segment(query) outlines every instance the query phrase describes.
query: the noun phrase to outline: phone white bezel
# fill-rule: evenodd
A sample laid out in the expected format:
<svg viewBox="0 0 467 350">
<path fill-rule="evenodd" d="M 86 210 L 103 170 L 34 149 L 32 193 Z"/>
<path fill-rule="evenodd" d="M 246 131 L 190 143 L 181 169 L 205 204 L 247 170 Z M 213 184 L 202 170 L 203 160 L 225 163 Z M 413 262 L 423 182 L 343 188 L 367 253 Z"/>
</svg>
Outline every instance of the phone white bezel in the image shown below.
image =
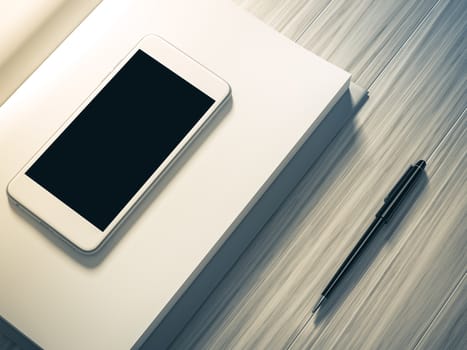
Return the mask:
<svg viewBox="0 0 467 350">
<path fill-rule="evenodd" d="M 49 229 L 57 233 L 66 241 L 82 252 L 90 254 L 96 252 L 117 228 L 150 188 L 155 185 L 161 176 L 194 138 L 208 121 L 230 96 L 230 86 L 218 76 L 166 41 L 158 36 L 152 34 L 144 37 L 112 71 L 78 108 L 73 112 L 71 116 L 41 148 L 33 157 L 9 183 L 6 191 L 13 202 L 30 214 L 38 221 Z M 35 182 L 25 174 L 30 167 L 68 126 L 138 50 L 142 50 L 181 77 L 212 98 L 215 102 L 163 162 L 106 228 L 103 232 Z"/>
</svg>

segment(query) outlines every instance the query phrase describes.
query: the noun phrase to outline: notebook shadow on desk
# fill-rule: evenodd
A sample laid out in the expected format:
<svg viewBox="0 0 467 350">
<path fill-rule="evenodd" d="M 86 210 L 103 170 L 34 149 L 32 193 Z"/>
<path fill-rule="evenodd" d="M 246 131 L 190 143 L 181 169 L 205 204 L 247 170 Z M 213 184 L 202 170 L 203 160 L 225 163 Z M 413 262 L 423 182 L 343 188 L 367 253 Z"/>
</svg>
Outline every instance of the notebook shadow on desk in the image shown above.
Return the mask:
<svg viewBox="0 0 467 350">
<path fill-rule="evenodd" d="M 61 250 L 80 264 L 88 268 L 94 268 L 98 266 L 112 250 L 118 244 L 125 234 L 131 234 L 130 230 L 142 214 L 151 204 L 160 193 L 165 189 L 167 185 L 183 166 L 203 143 L 212 131 L 226 118 L 233 105 L 233 98 L 230 98 L 204 127 L 200 131 L 185 150 L 173 162 L 157 183 L 137 205 L 131 213 L 117 230 L 103 243 L 102 247 L 92 254 L 84 254 L 73 247 L 56 233 L 52 232 L 24 211 L 20 209 L 10 200 L 10 205 L 21 218 L 26 221 L 50 241 L 56 248 Z"/>
<path fill-rule="evenodd" d="M 388 242 L 402 236 L 404 233 L 400 231 L 401 224 L 407 219 L 410 219 L 412 214 L 412 208 L 420 195 L 424 190 L 428 182 L 428 177 L 424 171 L 419 180 L 410 191 L 406 199 L 388 223 L 382 227 L 381 231 L 372 237 L 370 239 L 360 255 L 356 259 L 343 278 L 316 312 L 314 323 L 318 325 L 322 321 L 331 316 L 342 306 L 352 290 L 359 282 L 362 277 L 369 268 L 381 250 Z"/>
<path fill-rule="evenodd" d="M 168 314 L 160 323 L 151 325 L 137 343 L 143 349 L 165 348 L 174 341 L 184 342 L 185 334 L 189 333 L 189 329 L 196 329 L 201 326 L 196 319 L 185 325 L 184 332 L 173 336 L 174 329 L 178 329 L 185 315 L 193 313 L 210 314 L 218 311 L 217 301 L 227 301 L 232 299 L 231 292 L 238 289 L 238 285 L 248 285 L 247 280 L 254 279 L 263 272 L 270 262 L 271 257 L 279 254 L 283 248 L 293 237 L 276 228 L 274 222 L 271 223 L 271 217 L 291 195 L 309 198 L 310 194 L 314 198 L 321 196 L 317 192 L 305 185 L 303 191 L 294 189 L 300 181 L 312 178 L 313 184 L 317 186 L 314 168 L 327 179 L 330 171 L 336 174 L 335 178 L 338 182 L 338 170 L 345 167 L 340 158 L 336 160 L 332 149 L 324 148 L 324 144 L 330 146 L 335 143 L 332 139 L 337 138 L 338 130 L 344 132 L 346 140 L 351 144 L 356 140 L 352 135 L 349 140 L 347 134 L 355 135 L 352 119 L 368 98 L 365 90 L 351 83 L 350 89 L 346 91 L 329 113 L 306 140 L 261 196 L 238 224 L 234 225 L 231 233 Z M 332 162 L 322 158 L 331 151 Z M 190 347 L 174 345 L 174 349 Z M 193 305 L 203 305 L 199 308 L 193 309 Z M 238 258 L 246 254 L 248 258 Z"/>
</svg>

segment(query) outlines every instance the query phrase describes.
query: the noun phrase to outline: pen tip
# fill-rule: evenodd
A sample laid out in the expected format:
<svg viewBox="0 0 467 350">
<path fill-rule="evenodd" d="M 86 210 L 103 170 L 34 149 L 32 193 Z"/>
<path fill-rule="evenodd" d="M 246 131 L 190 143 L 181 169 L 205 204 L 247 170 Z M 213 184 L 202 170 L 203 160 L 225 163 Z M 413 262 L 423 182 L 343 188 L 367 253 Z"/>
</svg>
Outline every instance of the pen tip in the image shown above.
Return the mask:
<svg viewBox="0 0 467 350">
<path fill-rule="evenodd" d="M 315 305 L 314 306 L 312 310 L 312 314 L 314 314 L 320 306 L 324 300 L 325 298 L 325 297 L 321 295 L 319 299 Z"/>
<path fill-rule="evenodd" d="M 422 169 L 424 169 L 426 165 L 426 161 L 424 160 L 420 160 L 414 165 Z"/>
</svg>

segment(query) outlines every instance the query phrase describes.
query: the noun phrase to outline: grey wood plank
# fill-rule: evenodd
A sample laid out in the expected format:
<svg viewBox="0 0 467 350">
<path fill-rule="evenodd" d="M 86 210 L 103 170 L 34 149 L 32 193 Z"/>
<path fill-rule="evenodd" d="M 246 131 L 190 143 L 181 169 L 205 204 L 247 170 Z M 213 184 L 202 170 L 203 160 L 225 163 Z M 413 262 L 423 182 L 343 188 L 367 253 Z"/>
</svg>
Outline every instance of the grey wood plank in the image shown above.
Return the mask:
<svg viewBox="0 0 467 350">
<path fill-rule="evenodd" d="M 440 311 L 433 323 L 429 328 L 424 336 L 414 349 L 467 349 L 467 343 L 467 284 L 466 273 L 461 280 Z"/>
<path fill-rule="evenodd" d="M 331 346 L 340 337 L 351 334 L 361 334 L 366 349 L 376 344 L 386 348 L 394 335 L 400 349 L 415 343 L 427 327 L 426 322 L 417 322 L 433 314 L 448 290 L 464 271 L 465 258 L 465 215 L 467 204 L 463 198 L 465 191 L 465 159 L 461 156 L 465 150 L 465 117 L 460 117 L 466 106 L 465 26 L 466 8 L 461 2 L 445 1 L 437 4 L 414 34 L 387 65 L 372 86 L 371 97 L 354 122 L 344 129 L 294 191 L 215 291 L 174 344 L 173 348 L 236 348 L 241 349 L 282 348 L 293 338 L 322 288 L 369 223 L 386 192 L 409 163 L 429 155 L 457 121 L 458 136 L 455 147 L 446 140 L 441 147 L 446 152 L 453 148 L 445 165 L 439 160 L 431 165 L 428 184 L 418 190 L 419 198 L 414 197 L 409 214 L 394 221 L 349 276 L 334 304 L 327 304 L 327 318 L 322 314 L 319 324 L 311 322 L 296 344 L 309 345 L 310 334 L 314 333 L 313 342 Z M 427 268 L 435 257 L 441 257 L 447 270 L 434 270 L 445 279 L 438 284 L 432 273 L 423 281 Z M 421 280 L 423 286 L 436 285 L 432 295 L 416 287 Z M 399 329 L 398 316 L 410 324 L 407 330 Z M 369 311 L 377 311 L 376 316 L 388 314 L 379 324 Z M 382 338 L 366 336 L 371 329 Z M 437 237 L 425 244 L 420 237 Z M 448 251 L 442 250 L 444 238 L 448 240 Z M 419 244 L 429 250 L 429 255 L 422 254 Z M 420 219 L 429 217 L 429 224 L 423 226 Z M 414 296 L 407 290 L 407 285 L 416 289 Z M 423 263 L 416 268 L 419 255 Z M 355 346 L 359 342 L 352 337 Z"/>
<path fill-rule="evenodd" d="M 363 87 L 368 88 L 392 58 L 399 50 L 423 20 L 438 0 L 421 1 L 413 0 L 402 0 L 386 1 L 382 0 L 362 1 L 334 0 L 307 29 L 298 40 L 300 44 L 353 74 L 353 81 Z"/>
<path fill-rule="evenodd" d="M 291 39 L 339 66 L 347 70 L 353 74 L 355 82 L 367 89 L 389 61 L 404 44 L 413 32 L 421 23 L 438 0 L 421 1 L 411 0 L 382 1 L 314 0 L 305 1 L 299 0 L 276 1 L 236 0 L 240 5 Z"/>
<path fill-rule="evenodd" d="M 234 0 L 238 4 L 255 15 L 263 21 L 294 41 L 296 41 L 309 26 L 333 0 L 270 0 L 266 1 L 250 0 Z"/>
<path fill-rule="evenodd" d="M 416 204 L 410 212 L 410 216 L 397 223 L 397 231 L 387 236 L 379 254 L 373 261 L 375 268 L 370 270 L 372 275 L 362 276 L 360 281 L 348 295 L 337 294 L 329 304 L 307 326 L 294 345 L 296 349 L 311 348 L 333 348 L 342 349 L 348 347 L 362 349 L 407 349 L 414 348 L 427 329 L 458 280 L 465 274 L 467 263 L 467 200 L 464 195 L 467 191 L 467 146 L 465 142 L 467 135 L 466 114 L 458 122 L 456 127 L 429 162 L 427 188 L 422 191 Z M 455 307 L 465 311 L 467 306 L 461 298 Z M 350 285 L 355 282 L 350 277 L 343 287 Z M 340 304 L 337 309 L 333 303 Z"/>
</svg>

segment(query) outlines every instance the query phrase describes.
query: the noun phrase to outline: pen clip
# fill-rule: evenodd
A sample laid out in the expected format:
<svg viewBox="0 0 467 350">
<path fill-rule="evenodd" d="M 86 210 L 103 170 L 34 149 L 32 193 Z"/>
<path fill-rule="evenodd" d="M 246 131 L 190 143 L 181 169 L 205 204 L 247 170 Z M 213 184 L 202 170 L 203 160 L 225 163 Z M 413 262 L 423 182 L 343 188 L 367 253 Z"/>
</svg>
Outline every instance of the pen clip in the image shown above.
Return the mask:
<svg viewBox="0 0 467 350">
<path fill-rule="evenodd" d="M 389 193 L 384 200 L 385 203 L 390 202 L 394 197 L 400 190 L 402 186 L 406 183 L 407 180 L 416 169 L 412 164 L 406 171 Z"/>
</svg>

